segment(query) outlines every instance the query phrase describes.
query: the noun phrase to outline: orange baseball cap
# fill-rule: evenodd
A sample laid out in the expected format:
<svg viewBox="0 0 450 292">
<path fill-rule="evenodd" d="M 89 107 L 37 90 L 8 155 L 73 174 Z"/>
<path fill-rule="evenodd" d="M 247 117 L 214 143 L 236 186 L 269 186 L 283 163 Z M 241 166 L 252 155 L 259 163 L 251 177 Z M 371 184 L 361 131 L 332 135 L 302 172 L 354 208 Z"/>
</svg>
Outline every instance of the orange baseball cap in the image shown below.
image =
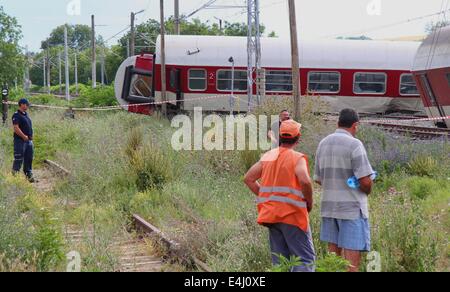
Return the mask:
<svg viewBox="0 0 450 292">
<path fill-rule="evenodd" d="M 280 128 L 280 136 L 286 138 L 296 138 L 300 136 L 301 136 L 301 130 L 302 126 L 301 124 L 296 122 L 293 120 L 288 120 L 283 122 L 282 121 Z"/>
</svg>

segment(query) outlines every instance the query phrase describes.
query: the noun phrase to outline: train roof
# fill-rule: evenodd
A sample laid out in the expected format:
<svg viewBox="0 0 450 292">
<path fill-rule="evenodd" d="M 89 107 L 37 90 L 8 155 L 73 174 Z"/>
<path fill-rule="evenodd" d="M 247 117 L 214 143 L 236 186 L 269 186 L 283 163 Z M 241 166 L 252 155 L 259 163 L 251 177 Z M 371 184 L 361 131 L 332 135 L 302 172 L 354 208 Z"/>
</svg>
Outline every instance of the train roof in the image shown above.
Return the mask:
<svg viewBox="0 0 450 292">
<path fill-rule="evenodd" d="M 436 31 L 427 37 L 418 50 L 416 57 L 414 62 L 413 71 L 419 71 L 442 68 L 450 67 L 450 26 L 448 26 L 436 30 Z"/>
<path fill-rule="evenodd" d="M 400 70 L 411 71 L 415 55 L 420 44 L 419 42 L 373 41 L 351 40 L 318 40 L 316 41 L 300 41 L 300 67 L 308 68 L 351 69 L 374 70 Z M 196 66 L 230 66 L 228 61 L 231 56 L 235 59 L 235 67 L 247 67 L 247 37 L 201 36 L 179 36 L 167 35 L 166 40 L 166 64 L 171 65 Z M 270 68 L 289 68 L 291 64 L 290 40 L 286 39 L 274 38 L 261 38 L 262 54 L 262 66 Z M 160 64 L 160 37 L 157 38 L 157 45 L 156 62 Z"/>
</svg>

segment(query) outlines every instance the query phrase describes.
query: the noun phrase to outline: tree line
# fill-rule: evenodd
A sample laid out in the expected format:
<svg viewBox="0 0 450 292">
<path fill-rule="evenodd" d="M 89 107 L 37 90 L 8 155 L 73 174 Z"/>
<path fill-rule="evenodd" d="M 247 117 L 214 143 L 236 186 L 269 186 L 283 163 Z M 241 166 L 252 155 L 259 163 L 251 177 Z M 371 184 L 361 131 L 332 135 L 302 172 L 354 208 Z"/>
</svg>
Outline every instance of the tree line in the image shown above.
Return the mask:
<svg viewBox="0 0 450 292">
<path fill-rule="evenodd" d="M 24 79 L 25 66 L 29 67 L 30 79 L 33 85 L 44 86 L 43 70 L 44 60 L 50 64 L 50 85 L 59 85 L 59 54 L 61 54 L 61 60 L 62 73 L 65 69 L 64 58 L 64 26 L 68 29 L 70 84 L 74 83 L 74 70 L 75 56 L 77 57 L 78 73 L 78 83 L 92 84 L 91 75 L 92 70 L 91 59 L 92 54 L 91 41 L 91 29 L 89 25 L 72 25 L 66 24 L 56 27 L 45 40 L 41 41 L 41 50 L 37 52 L 29 52 L 26 57 L 24 48 L 20 47 L 19 43 L 22 38 L 22 32 L 21 27 L 16 18 L 9 16 L 0 5 L 0 83 L 7 83 L 12 84 L 16 81 L 21 85 Z M 106 39 L 98 35 L 96 40 L 97 68 L 98 83 L 101 79 L 101 63 L 104 59 L 104 79 L 106 84 L 111 84 L 114 80 L 117 69 L 128 56 L 130 34 L 129 30 L 117 40 L 114 35 Z M 246 23 L 233 22 L 213 23 L 196 19 L 188 20 L 182 17 L 181 24 L 181 35 L 212 35 L 235 36 L 246 36 L 248 29 Z M 135 55 L 143 52 L 154 53 L 155 49 L 156 38 L 160 33 L 160 21 L 150 19 L 145 22 L 136 26 Z M 437 23 L 430 22 L 426 27 L 425 32 L 430 33 L 439 27 L 445 26 L 450 24 L 441 22 Z M 175 21 L 172 16 L 165 23 L 168 34 L 175 34 Z M 276 32 L 271 32 L 265 35 L 276 38 Z M 265 34 L 266 28 L 263 24 L 260 31 Z M 367 36 L 357 38 L 368 40 Z"/>
</svg>

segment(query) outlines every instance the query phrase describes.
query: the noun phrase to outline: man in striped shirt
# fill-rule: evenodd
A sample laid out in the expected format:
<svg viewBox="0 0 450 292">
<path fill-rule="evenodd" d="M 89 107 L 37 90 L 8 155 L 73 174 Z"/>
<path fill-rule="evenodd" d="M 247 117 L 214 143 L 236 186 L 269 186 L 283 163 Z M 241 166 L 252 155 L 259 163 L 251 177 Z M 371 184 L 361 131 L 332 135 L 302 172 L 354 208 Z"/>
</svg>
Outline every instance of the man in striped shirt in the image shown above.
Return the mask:
<svg viewBox="0 0 450 292">
<path fill-rule="evenodd" d="M 370 232 L 368 202 L 368 196 L 371 192 L 373 183 L 370 177 L 374 172 L 369 161 L 365 148 L 361 141 L 355 138 L 359 124 L 359 116 L 353 109 L 345 109 L 340 113 L 339 122 L 339 127 L 335 133 L 325 138 L 320 144 L 316 156 L 315 181 L 323 187 L 321 210 L 322 223 L 321 230 L 321 240 L 329 244 L 329 251 L 343 257 L 350 262 L 351 266 L 349 270 L 354 273 L 359 270 L 362 252 L 370 251 Z M 351 188 L 347 183 L 348 179 L 355 176 L 360 181 L 360 187 L 356 189 Z"/>
</svg>

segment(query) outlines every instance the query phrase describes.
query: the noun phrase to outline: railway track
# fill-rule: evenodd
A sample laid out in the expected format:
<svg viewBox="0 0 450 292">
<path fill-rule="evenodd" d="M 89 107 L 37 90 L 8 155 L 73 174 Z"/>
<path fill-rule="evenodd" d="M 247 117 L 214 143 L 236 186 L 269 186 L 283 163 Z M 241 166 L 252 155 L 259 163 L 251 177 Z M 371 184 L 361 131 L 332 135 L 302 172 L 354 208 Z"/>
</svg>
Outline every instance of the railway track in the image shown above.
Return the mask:
<svg viewBox="0 0 450 292">
<path fill-rule="evenodd" d="M 401 124 L 388 123 L 380 122 L 370 122 L 370 124 L 386 131 L 396 133 L 413 137 L 417 139 L 426 140 L 440 138 L 450 138 L 450 129 L 445 129 L 433 127 L 429 127 L 417 126 Z"/>
<path fill-rule="evenodd" d="M 127 232 L 118 232 L 114 237 L 114 243 L 107 247 L 108 251 L 116 256 L 118 260 L 116 272 L 151 272 L 170 271 L 171 267 L 171 263 L 179 263 L 183 265 L 187 268 L 207 272 L 212 272 L 212 269 L 185 248 L 178 243 L 172 240 L 159 229 L 138 215 L 132 215 L 132 225 Z M 67 245 L 76 250 L 83 247 L 87 238 L 95 243 L 96 237 L 95 227 L 91 226 L 84 229 L 76 225 L 66 225 L 64 235 Z M 45 160 L 45 164 L 55 174 L 62 176 L 69 176 L 70 172 L 59 164 L 50 160 Z M 156 245 L 161 247 L 164 252 L 164 256 L 157 255 L 152 251 Z M 67 202 L 63 203 L 73 208 L 77 206 L 77 202 Z M 149 245 L 151 240 L 155 245 Z"/>
</svg>

